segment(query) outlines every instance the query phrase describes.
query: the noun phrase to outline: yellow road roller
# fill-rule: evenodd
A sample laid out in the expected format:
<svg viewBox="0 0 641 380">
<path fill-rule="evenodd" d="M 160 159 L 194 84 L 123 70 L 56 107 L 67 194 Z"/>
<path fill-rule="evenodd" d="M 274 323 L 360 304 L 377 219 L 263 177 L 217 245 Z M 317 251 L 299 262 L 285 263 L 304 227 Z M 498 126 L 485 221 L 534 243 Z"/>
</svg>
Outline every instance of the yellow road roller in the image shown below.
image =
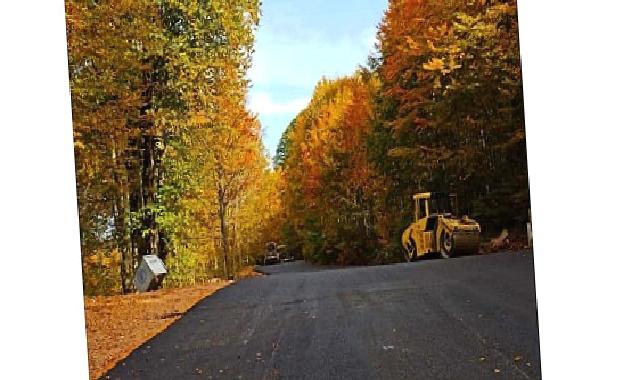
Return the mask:
<svg viewBox="0 0 641 380">
<path fill-rule="evenodd" d="M 432 192 L 413 194 L 415 208 L 414 221 L 402 234 L 402 244 L 404 248 L 404 256 L 407 261 L 413 261 L 421 257 L 435 254 L 445 258 L 462 255 L 476 254 L 479 250 L 480 235 L 481 229 L 479 223 L 465 215 L 458 217 L 458 203 L 456 194 L 452 193 Z"/>
</svg>

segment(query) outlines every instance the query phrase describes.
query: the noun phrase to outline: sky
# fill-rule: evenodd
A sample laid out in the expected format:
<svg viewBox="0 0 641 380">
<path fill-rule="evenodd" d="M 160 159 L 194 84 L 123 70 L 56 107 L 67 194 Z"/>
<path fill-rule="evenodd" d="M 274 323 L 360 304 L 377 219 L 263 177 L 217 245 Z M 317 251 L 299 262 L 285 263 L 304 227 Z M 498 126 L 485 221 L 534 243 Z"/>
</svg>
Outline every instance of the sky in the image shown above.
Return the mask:
<svg viewBox="0 0 641 380">
<path fill-rule="evenodd" d="M 249 72 L 252 87 L 249 92 L 248 105 L 253 112 L 257 113 L 263 127 L 263 141 L 270 154 L 274 155 L 282 133 L 298 113 L 305 108 L 311 98 L 315 85 L 322 77 L 333 78 L 352 74 L 358 66 L 367 64 L 367 55 L 374 50 L 377 28 L 387 6 L 387 0 L 263 0 L 261 21 L 257 31 L 253 64 Z"/>
</svg>

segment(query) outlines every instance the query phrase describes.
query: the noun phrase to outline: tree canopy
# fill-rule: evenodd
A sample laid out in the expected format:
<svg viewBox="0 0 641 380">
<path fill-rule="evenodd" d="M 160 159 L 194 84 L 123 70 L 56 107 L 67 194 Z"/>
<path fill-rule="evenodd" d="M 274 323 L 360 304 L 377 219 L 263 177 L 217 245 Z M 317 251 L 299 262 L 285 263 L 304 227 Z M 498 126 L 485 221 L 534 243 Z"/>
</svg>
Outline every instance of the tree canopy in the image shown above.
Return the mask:
<svg viewBox="0 0 641 380">
<path fill-rule="evenodd" d="M 247 71 L 251 64 L 255 30 L 259 21 L 259 0 L 230 1 L 222 0 L 181 1 L 177 0 L 119 0 L 107 2 L 66 0 L 70 83 L 72 98 L 79 210 L 85 286 L 89 293 L 108 293 L 116 290 L 131 291 L 135 267 L 143 254 L 156 254 L 165 260 L 170 270 L 166 283 L 178 285 L 197 281 L 214 275 L 232 277 L 245 259 L 255 235 L 241 248 L 237 243 L 237 238 L 254 228 L 262 221 L 248 217 L 245 207 L 260 208 L 270 206 L 257 195 L 260 181 L 269 181 L 267 158 L 263 152 L 259 122 L 245 107 L 248 86 Z"/>
<path fill-rule="evenodd" d="M 299 114 L 284 134 L 279 147 L 278 164 L 283 165 L 289 194 L 284 203 L 288 217 L 285 236 L 300 247 L 310 259 L 323 262 L 356 263 L 394 260 L 400 252 L 400 235 L 411 219 L 411 194 L 425 191 L 458 192 L 463 212 L 477 219 L 488 233 L 505 228 L 524 229 L 528 216 L 529 200 L 516 1 L 489 1 L 391 0 L 378 32 L 378 52 L 369 59 L 369 67 L 360 69 L 354 77 L 320 81 L 309 106 Z"/>
<path fill-rule="evenodd" d="M 523 230 L 528 216 L 529 200 L 516 0 L 391 0 L 378 30 L 377 52 L 350 76 L 319 80 L 309 104 L 288 124 L 273 160 L 264 152 L 260 122 L 247 108 L 248 76 L 260 14 L 259 0 L 116 0 L 112 1 L 66 0 L 70 88 L 72 96 L 78 201 L 85 289 L 90 294 L 133 291 L 133 274 L 142 255 L 157 254 L 169 266 L 168 286 L 198 283 L 214 276 L 230 278 L 262 251 L 266 241 L 282 241 L 293 251 L 314 262 L 348 264 L 384 263 L 400 259 L 400 235 L 411 219 L 411 194 L 426 191 L 457 191 L 463 212 L 480 221 L 486 234 L 505 228 Z"/>
</svg>

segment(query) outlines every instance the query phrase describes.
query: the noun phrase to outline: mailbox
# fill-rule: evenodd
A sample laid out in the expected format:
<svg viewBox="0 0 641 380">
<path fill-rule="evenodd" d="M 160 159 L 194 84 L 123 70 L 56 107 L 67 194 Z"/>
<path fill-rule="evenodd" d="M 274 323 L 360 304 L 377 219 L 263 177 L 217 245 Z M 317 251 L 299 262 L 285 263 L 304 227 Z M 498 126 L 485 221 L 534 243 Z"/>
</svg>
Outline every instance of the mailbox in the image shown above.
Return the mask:
<svg viewBox="0 0 641 380">
<path fill-rule="evenodd" d="M 134 284 L 138 292 L 144 292 L 157 289 L 161 284 L 163 279 L 167 272 L 167 270 L 162 260 L 155 255 L 144 255 L 138 267 L 134 281 Z"/>
</svg>

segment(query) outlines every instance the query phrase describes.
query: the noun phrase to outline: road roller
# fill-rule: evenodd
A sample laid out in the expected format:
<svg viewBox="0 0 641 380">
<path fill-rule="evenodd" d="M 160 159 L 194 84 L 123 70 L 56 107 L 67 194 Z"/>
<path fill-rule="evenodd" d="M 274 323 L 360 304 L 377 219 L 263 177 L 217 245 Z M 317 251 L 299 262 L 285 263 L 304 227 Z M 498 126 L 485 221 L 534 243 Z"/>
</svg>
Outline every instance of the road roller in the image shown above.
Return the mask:
<svg viewBox="0 0 641 380">
<path fill-rule="evenodd" d="M 415 210 L 414 215 L 414 220 L 408 228 L 402 233 L 402 243 L 405 259 L 409 262 L 428 255 L 439 255 L 443 258 L 447 258 L 464 255 L 477 254 L 479 250 L 481 228 L 480 224 L 466 215 L 458 216 L 458 199 L 456 193 L 430 192 L 413 194 Z"/>
</svg>

